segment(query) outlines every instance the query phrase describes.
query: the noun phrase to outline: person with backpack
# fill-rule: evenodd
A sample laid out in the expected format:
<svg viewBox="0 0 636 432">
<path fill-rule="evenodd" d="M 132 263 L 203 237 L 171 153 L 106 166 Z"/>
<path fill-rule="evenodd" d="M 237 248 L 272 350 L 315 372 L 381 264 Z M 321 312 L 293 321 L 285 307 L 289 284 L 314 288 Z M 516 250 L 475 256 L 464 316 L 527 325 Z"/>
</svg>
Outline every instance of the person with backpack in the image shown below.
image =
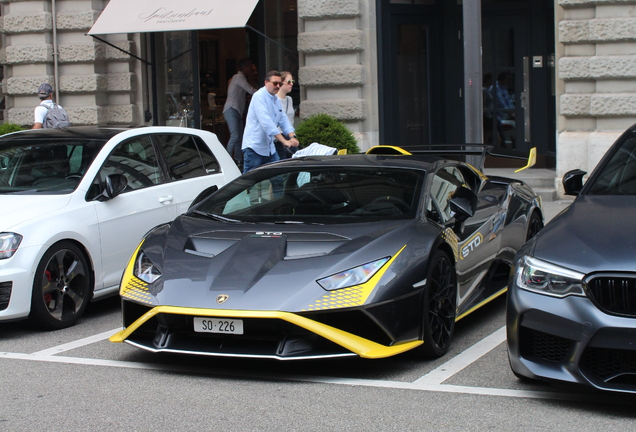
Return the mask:
<svg viewBox="0 0 636 432">
<path fill-rule="evenodd" d="M 53 90 L 50 84 L 46 83 L 42 83 L 38 89 L 38 96 L 41 102 L 34 110 L 34 123 L 32 129 L 66 127 L 71 125 L 66 110 L 59 105 L 53 102 L 52 97 Z"/>
</svg>

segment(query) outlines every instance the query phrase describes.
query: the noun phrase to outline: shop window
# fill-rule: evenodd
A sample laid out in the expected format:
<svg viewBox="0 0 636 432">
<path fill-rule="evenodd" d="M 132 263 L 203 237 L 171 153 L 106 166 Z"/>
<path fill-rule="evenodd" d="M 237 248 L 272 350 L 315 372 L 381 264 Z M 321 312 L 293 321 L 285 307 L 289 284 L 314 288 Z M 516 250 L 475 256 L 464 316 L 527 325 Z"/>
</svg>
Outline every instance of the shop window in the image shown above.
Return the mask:
<svg viewBox="0 0 636 432">
<path fill-rule="evenodd" d="M 198 91 L 195 92 L 193 57 L 192 47 L 193 41 L 193 32 L 187 31 L 164 32 L 156 38 L 156 46 L 157 64 L 163 66 L 157 68 L 158 113 L 159 117 L 157 124 L 171 126 L 194 127 L 195 93 L 198 97 Z"/>
</svg>

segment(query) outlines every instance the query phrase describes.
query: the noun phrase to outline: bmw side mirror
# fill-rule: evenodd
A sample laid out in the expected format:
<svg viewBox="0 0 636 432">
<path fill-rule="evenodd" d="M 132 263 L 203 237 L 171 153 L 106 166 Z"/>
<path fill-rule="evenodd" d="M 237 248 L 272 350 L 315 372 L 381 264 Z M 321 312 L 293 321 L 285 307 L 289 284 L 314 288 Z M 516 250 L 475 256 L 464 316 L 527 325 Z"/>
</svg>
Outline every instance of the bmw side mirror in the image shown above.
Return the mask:
<svg viewBox="0 0 636 432">
<path fill-rule="evenodd" d="M 577 196 L 581 191 L 583 187 L 583 177 L 588 173 L 584 171 L 579 169 L 575 169 L 565 173 L 562 180 L 563 188 L 564 186 L 565 195 L 570 195 Z"/>
<path fill-rule="evenodd" d="M 106 177 L 105 183 L 105 187 L 101 194 L 94 198 L 98 201 L 106 201 L 111 199 L 122 193 L 126 189 L 127 185 L 127 180 L 125 176 L 121 174 L 111 174 Z"/>
</svg>

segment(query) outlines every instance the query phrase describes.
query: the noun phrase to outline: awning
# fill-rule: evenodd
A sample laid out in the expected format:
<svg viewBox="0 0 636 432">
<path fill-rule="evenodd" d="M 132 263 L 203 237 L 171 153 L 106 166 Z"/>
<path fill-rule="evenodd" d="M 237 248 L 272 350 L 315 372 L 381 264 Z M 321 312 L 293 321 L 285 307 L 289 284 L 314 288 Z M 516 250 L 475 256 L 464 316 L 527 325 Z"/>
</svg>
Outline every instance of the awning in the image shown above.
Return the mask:
<svg viewBox="0 0 636 432">
<path fill-rule="evenodd" d="M 172 0 L 111 0 L 88 33 L 90 35 L 97 35 L 123 33 L 157 32 L 191 30 L 233 28 L 245 27 L 248 20 L 259 0 L 180 0 L 176 1 Z"/>
</svg>

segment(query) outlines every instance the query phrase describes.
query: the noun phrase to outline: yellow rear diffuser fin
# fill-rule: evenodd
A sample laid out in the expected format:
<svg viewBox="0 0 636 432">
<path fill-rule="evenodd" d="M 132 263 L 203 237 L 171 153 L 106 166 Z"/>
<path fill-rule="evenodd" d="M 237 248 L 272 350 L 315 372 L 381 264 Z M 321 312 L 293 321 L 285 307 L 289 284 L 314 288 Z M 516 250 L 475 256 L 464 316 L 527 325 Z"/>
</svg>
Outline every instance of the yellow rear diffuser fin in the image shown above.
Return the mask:
<svg viewBox="0 0 636 432">
<path fill-rule="evenodd" d="M 536 163 L 536 147 L 534 147 L 530 149 L 530 151 L 527 164 L 523 167 L 516 170 L 515 169 L 515 173 L 519 172 L 523 170 L 531 167 L 535 165 Z"/>
</svg>

